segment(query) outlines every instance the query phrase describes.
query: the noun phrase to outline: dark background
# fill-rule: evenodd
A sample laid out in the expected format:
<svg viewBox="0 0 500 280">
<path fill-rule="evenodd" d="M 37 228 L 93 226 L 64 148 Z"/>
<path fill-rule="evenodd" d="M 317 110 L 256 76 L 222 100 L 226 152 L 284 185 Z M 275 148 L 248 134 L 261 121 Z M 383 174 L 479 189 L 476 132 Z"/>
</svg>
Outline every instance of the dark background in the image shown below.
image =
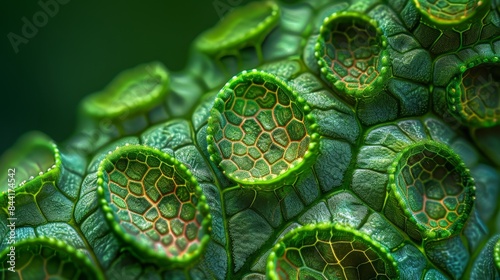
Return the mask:
<svg viewBox="0 0 500 280">
<path fill-rule="evenodd" d="M 76 122 L 76 109 L 81 99 L 86 95 L 103 89 L 113 77 L 121 71 L 142 63 L 159 60 L 171 71 L 181 70 L 185 65 L 191 43 L 198 34 L 216 24 L 226 12 L 226 8 L 250 2 L 243 0 L 220 0 L 218 8 L 214 6 L 213 0 L 193 0 L 171 1 L 164 0 L 124 1 L 71 0 L 65 5 L 59 4 L 59 11 L 46 22 L 26 44 L 20 44 L 18 53 L 16 54 L 7 36 L 10 31 L 22 37 L 23 16 L 33 23 L 33 16 L 42 9 L 37 0 L 22 1 L 2 0 L 0 11 L 1 30 L 0 35 L 0 91 L 1 95 L 0 124 L 1 128 L 0 145 L 0 154 L 15 143 L 16 139 L 24 133 L 31 130 L 40 130 L 59 142 L 69 137 L 74 130 Z M 57 0 L 40 0 L 45 3 Z"/>
</svg>

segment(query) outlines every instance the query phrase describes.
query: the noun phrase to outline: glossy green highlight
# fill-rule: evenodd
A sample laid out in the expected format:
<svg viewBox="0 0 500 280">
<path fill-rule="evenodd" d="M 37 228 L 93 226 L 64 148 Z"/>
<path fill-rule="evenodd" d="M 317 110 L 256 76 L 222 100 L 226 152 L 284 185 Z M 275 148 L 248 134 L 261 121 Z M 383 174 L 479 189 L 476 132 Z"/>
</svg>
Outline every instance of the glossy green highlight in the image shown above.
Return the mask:
<svg viewBox="0 0 500 280">
<path fill-rule="evenodd" d="M 99 119 L 108 118 L 112 120 L 121 117 L 133 115 L 139 112 L 150 109 L 166 96 L 169 88 L 169 76 L 168 72 L 162 64 L 158 62 L 141 65 L 123 72 L 118 76 L 102 91 L 91 95 L 82 102 L 82 108 L 85 113 L 92 117 Z"/>
</svg>

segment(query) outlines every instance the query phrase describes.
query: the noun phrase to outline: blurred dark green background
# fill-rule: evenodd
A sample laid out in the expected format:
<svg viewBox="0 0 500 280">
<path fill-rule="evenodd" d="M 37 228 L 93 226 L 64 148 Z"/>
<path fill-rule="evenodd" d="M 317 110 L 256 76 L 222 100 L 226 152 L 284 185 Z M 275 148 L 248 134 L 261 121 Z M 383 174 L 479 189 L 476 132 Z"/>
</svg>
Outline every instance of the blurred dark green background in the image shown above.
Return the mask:
<svg viewBox="0 0 500 280">
<path fill-rule="evenodd" d="M 0 140 L 0 154 L 14 143 L 19 136 L 30 130 L 41 130 L 58 142 L 70 137 L 76 123 L 76 109 L 79 102 L 85 95 L 101 90 L 120 71 L 142 63 L 157 60 L 163 62 L 169 70 L 181 70 L 186 63 L 190 44 L 197 35 L 217 23 L 227 7 L 250 2 L 243 0 L 220 0 L 217 11 L 212 0 L 193 0 L 171 1 L 164 0 L 126 1 L 71 0 L 65 5 L 59 4 L 59 11 L 46 22 L 26 44 L 20 44 L 17 55 L 8 38 L 9 31 L 22 37 L 23 16 L 33 23 L 33 17 L 38 12 L 43 10 L 38 0 L 23 1 L 3 0 L 0 10 L 1 24 L 0 55 L 1 75 L 1 98 L 0 122 L 2 129 Z M 52 2 L 57 0 L 41 0 L 41 2 Z M 43 16 L 38 19 L 43 22 Z"/>
</svg>

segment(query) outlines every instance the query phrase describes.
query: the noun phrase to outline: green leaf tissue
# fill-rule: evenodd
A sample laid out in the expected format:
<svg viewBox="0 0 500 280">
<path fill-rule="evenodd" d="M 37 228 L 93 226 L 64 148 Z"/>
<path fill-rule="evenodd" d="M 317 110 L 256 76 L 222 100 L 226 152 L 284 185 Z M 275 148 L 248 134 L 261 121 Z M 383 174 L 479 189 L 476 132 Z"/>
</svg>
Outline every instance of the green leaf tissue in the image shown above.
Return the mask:
<svg viewBox="0 0 500 280">
<path fill-rule="evenodd" d="M 160 62 L 151 62 L 122 72 L 101 91 L 90 95 L 80 103 L 77 128 L 70 138 L 58 144 L 41 132 L 27 133 L 0 159 L 0 279 L 8 279 L 462 279 L 500 279 L 500 129 L 500 0 L 284 0 L 252 2 L 235 8 L 216 25 L 196 38 L 185 70 L 175 72 L 167 70 Z"/>
</svg>

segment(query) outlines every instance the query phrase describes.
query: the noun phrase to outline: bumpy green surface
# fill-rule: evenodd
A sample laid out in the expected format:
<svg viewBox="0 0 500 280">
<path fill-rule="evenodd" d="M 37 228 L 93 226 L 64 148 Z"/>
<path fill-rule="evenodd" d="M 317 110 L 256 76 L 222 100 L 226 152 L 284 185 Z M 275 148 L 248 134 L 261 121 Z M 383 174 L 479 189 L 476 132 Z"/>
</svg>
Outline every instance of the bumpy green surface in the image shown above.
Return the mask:
<svg viewBox="0 0 500 280">
<path fill-rule="evenodd" d="M 347 1 L 306 1 L 258 2 L 238 8 L 197 39 L 185 71 L 170 72 L 157 62 L 138 66 L 119 75 L 106 89 L 82 101 L 81 121 L 73 137 L 62 143 L 54 143 L 48 136 L 38 133 L 25 136 L 1 158 L 0 210 L 0 275 L 6 279 L 41 279 L 48 275 L 84 279 L 290 279 L 424 279 L 500 279 L 500 215 L 497 201 L 500 196 L 500 95 L 499 91 L 500 19 L 498 1 L 357 0 Z M 11 236 L 15 236 L 17 273 L 7 271 Z M 8 195 L 9 180 L 14 177 L 15 197 Z M 15 233 L 7 219 L 15 216 Z M 16 175 L 9 175 L 8 169 L 16 168 Z"/>
</svg>

